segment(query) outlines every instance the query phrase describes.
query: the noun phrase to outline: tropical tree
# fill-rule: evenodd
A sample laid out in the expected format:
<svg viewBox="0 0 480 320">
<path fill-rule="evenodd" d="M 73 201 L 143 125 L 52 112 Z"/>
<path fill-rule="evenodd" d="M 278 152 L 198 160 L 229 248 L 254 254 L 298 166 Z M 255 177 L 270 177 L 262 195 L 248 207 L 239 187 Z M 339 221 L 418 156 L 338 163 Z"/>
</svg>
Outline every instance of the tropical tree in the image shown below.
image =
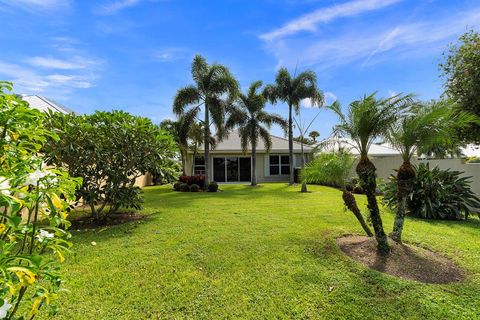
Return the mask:
<svg viewBox="0 0 480 320">
<path fill-rule="evenodd" d="M 186 160 L 188 145 L 189 132 L 194 122 L 192 118 L 188 118 L 184 116 L 179 116 L 176 120 L 168 119 L 163 120 L 159 125 L 160 129 L 170 133 L 174 139 L 178 146 L 182 168 L 182 174 L 185 175 L 186 173 Z"/>
<path fill-rule="evenodd" d="M 445 59 L 440 65 L 440 69 L 445 80 L 445 95 L 457 103 L 458 109 L 467 112 L 472 113 L 480 117 L 480 41 L 480 32 L 471 30 L 461 36 L 457 44 L 452 44 L 444 55 Z M 462 127 L 459 131 L 460 136 L 465 143 L 480 143 L 480 124 L 475 123 Z"/>
<path fill-rule="evenodd" d="M 203 139 L 204 125 L 199 122 L 193 122 L 190 127 L 188 134 L 189 148 L 193 153 L 191 165 L 191 171 L 192 175 L 194 174 L 195 160 L 198 153 L 199 147 L 201 146 Z M 210 149 L 213 150 L 216 146 L 217 141 L 214 136 L 210 135 Z"/>
<path fill-rule="evenodd" d="M 188 118 L 197 118 L 202 110 L 204 114 L 204 120 L 199 120 L 204 126 L 204 135 L 205 179 L 208 184 L 210 180 L 209 169 L 209 159 L 211 128 L 213 124 L 217 130 L 217 134 L 220 138 L 224 135 L 223 126 L 225 119 L 225 110 L 229 102 L 233 101 L 237 94 L 239 86 L 237 81 L 230 72 L 227 67 L 219 64 L 208 64 L 203 56 L 197 55 L 193 59 L 191 71 L 195 84 L 187 86 L 178 90 L 174 99 L 173 112 L 178 115 L 183 115 Z"/>
<path fill-rule="evenodd" d="M 340 123 L 334 127 L 334 135 L 350 138 L 353 142 L 355 148 L 360 152 L 360 159 L 357 165 L 356 171 L 359 177 L 360 183 L 366 194 L 369 212 L 377 243 L 377 248 L 380 254 L 387 254 L 390 250 L 386 234 L 385 234 L 376 197 L 376 169 L 374 165 L 370 160 L 368 156 L 369 149 L 372 144 L 378 138 L 385 137 L 391 125 L 396 122 L 404 109 L 411 103 L 412 99 L 411 95 L 396 95 L 389 98 L 376 98 L 375 93 L 357 100 L 350 103 L 346 116 L 342 111 L 339 102 L 333 103 L 330 107 L 338 116 Z"/>
<path fill-rule="evenodd" d="M 320 134 L 318 131 L 314 130 L 312 130 L 309 134 L 308 136 L 309 136 L 315 144 L 317 142 L 317 138 L 321 135 Z"/>
<path fill-rule="evenodd" d="M 286 103 L 288 106 L 289 111 L 288 122 L 288 134 L 290 165 L 290 184 L 294 183 L 293 145 L 293 112 L 298 113 L 300 109 L 300 104 L 303 99 L 310 99 L 312 105 L 318 106 L 322 106 L 324 102 L 324 95 L 317 85 L 317 78 L 315 72 L 311 71 L 305 71 L 297 75 L 292 76 L 286 68 L 281 68 L 276 75 L 275 83 L 265 86 L 264 93 L 271 103 L 276 103 L 279 101 Z"/>
<path fill-rule="evenodd" d="M 415 182 L 415 167 L 411 164 L 411 160 L 414 154 L 419 150 L 428 150 L 436 146 L 443 145 L 457 146 L 460 142 L 456 137 L 456 133 L 458 129 L 468 125 L 475 121 L 475 116 L 467 113 L 454 110 L 450 105 L 444 103 L 434 104 L 424 104 L 417 102 L 410 108 L 409 112 L 395 122 L 388 131 L 387 138 L 391 145 L 400 152 L 403 162 L 397 172 L 397 197 L 396 214 L 392 232 L 389 236 L 397 242 L 401 243 L 404 221 L 407 210 L 407 199 L 413 190 Z"/>
<path fill-rule="evenodd" d="M 246 94 L 240 93 L 234 104 L 231 107 L 229 111 L 230 115 L 226 123 L 226 130 L 230 129 L 234 127 L 238 127 L 242 150 L 246 153 L 250 144 L 252 151 L 252 169 L 251 186 L 257 186 L 256 171 L 256 152 L 259 139 L 262 139 L 265 145 L 266 153 L 270 151 L 272 142 L 269 130 L 272 124 L 279 124 L 286 132 L 287 126 L 287 122 L 279 115 L 266 112 L 265 107 L 267 100 L 263 93 L 258 92 L 262 86 L 262 81 L 256 81 L 251 84 Z"/>
</svg>

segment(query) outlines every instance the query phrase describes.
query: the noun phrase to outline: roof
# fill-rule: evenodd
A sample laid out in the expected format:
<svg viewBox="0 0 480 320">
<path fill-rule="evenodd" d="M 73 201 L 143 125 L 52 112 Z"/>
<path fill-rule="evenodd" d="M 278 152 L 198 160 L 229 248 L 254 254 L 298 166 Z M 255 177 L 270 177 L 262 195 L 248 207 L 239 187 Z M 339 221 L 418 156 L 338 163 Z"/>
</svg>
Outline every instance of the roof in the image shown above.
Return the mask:
<svg viewBox="0 0 480 320">
<path fill-rule="evenodd" d="M 229 153 L 238 152 L 242 152 L 241 145 L 241 140 L 238 131 L 234 130 L 222 141 L 218 143 L 211 153 L 220 153 L 225 152 Z M 288 152 L 288 139 L 272 135 L 271 136 L 272 144 L 271 148 L 270 153 L 281 152 Z M 262 139 L 259 139 L 257 149 L 258 153 L 266 152 L 266 149 Z M 293 148 L 295 153 L 301 152 L 301 144 L 294 141 L 293 144 Z M 314 149 L 312 147 L 304 144 L 304 152 L 308 153 Z M 248 152 L 251 152 L 251 148 L 249 146 Z M 202 148 L 198 148 L 202 151 Z"/>
<path fill-rule="evenodd" d="M 36 95 L 23 95 L 22 98 L 24 101 L 28 102 L 30 107 L 39 110 L 43 112 L 53 111 L 54 112 L 59 112 L 64 114 L 75 113 L 70 109 L 58 103 L 44 97 Z"/>
<path fill-rule="evenodd" d="M 321 146 L 320 150 L 324 152 L 331 152 L 339 150 L 341 148 L 349 152 L 354 155 L 359 155 L 359 151 L 355 147 L 355 143 L 351 139 L 328 138 L 319 143 L 320 147 Z M 384 143 L 382 144 L 371 144 L 369 151 L 369 155 L 378 157 L 393 156 L 400 155 L 400 152 L 388 144 Z"/>
</svg>

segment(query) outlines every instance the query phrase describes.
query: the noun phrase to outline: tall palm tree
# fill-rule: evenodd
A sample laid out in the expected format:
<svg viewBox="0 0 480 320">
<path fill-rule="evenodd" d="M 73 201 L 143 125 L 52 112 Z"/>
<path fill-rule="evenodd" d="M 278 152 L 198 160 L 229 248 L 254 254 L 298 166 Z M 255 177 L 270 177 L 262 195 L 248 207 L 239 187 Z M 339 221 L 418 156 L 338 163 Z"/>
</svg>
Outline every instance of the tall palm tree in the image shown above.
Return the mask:
<svg viewBox="0 0 480 320">
<path fill-rule="evenodd" d="M 317 138 L 321 135 L 320 134 L 318 131 L 314 130 L 312 130 L 309 134 L 308 136 L 309 136 L 315 144 L 317 142 Z"/>
<path fill-rule="evenodd" d="M 266 153 L 270 151 L 272 142 L 269 130 L 272 124 L 279 124 L 286 132 L 287 126 L 287 122 L 279 115 L 264 111 L 267 100 L 263 94 L 257 92 L 262 86 L 262 81 L 256 81 L 251 84 L 246 94 L 241 93 L 229 111 L 230 115 L 226 123 L 227 130 L 238 126 L 242 149 L 245 154 L 250 144 L 252 151 L 252 167 L 251 186 L 257 186 L 256 169 L 256 152 L 259 139 L 262 139 L 265 145 Z"/>
<path fill-rule="evenodd" d="M 293 110 L 297 115 L 300 109 L 300 104 L 303 99 L 310 99 L 312 104 L 319 107 L 323 105 L 324 101 L 324 96 L 322 92 L 317 86 L 317 78 L 315 72 L 311 71 L 305 71 L 292 77 L 286 68 L 281 68 L 276 75 L 275 83 L 266 86 L 264 92 L 265 96 L 269 99 L 271 103 L 275 103 L 279 101 L 286 103 L 288 106 L 289 111 L 288 124 L 288 134 L 290 165 L 290 176 L 289 183 L 294 184 L 293 142 Z"/>
<path fill-rule="evenodd" d="M 381 254 L 387 254 L 390 250 L 380 214 L 376 197 L 376 169 L 374 165 L 370 160 L 368 156 L 369 148 L 376 139 L 386 136 L 387 132 L 390 127 L 399 117 L 412 100 L 412 96 L 406 96 L 398 95 L 388 98 L 384 98 L 376 99 L 375 93 L 358 100 L 354 101 L 349 105 L 347 116 L 343 113 L 338 102 L 333 103 L 330 107 L 338 116 L 340 123 L 334 127 L 334 133 L 339 136 L 350 138 L 354 143 L 354 147 L 360 152 L 360 159 L 356 169 L 362 187 L 365 191 L 371 220 L 374 229 L 378 252 Z"/>
<path fill-rule="evenodd" d="M 195 122 L 191 124 L 188 135 L 190 144 L 189 143 L 189 148 L 193 153 L 192 157 L 191 170 L 192 175 L 194 174 L 195 160 L 198 153 L 199 148 L 203 141 L 204 125 L 198 122 Z M 210 139 L 210 148 L 211 150 L 215 149 L 217 140 L 211 134 Z"/>
<path fill-rule="evenodd" d="M 180 115 L 186 113 L 190 117 L 198 118 L 198 116 L 203 109 L 204 120 L 198 120 L 204 124 L 204 137 L 205 175 L 206 184 L 210 182 L 209 166 L 210 136 L 211 138 L 210 128 L 212 124 L 216 127 L 217 134 L 220 138 L 223 134 L 223 127 L 225 116 L 226 105 L 236 97 L 239 86 L 237 81 L 230 72 L 227 67 L 219 64 L 208 64 L 203 56 L 196 55 L 193 60 L 191 70 L 193 80 L 196 84 L 187 86 L 178 90 L 174 100 L 173 110 L 175 114 Z M 190 109 L 186 110 L 189 105 Z"/>
<path fill-rule="evenodd" d="M 388 132 L 387 138 L 391 145 L 400 152 L 403 162 L 397 172 L 397 199 L 396 214 L 392 232 L 390 236 L 394 241 L 402 243 L 402 234 L 407 208 L 407 201 L 408 195 L 412 192 L 416 175 L 414 166 L 411 163 L 411 159 L 418 150 L 428 150 L 435 146 L 444 145 L 454 145 L 458 146 L 459 141 L 455 139 L 455 132 L 460 128 L 474 122 L 475 118 L 473 115 L 462 112 L 457 112 L 447 104 L 439 104 L 427 105 L 417 102 L 411 107 L 408 113 L 393 124 Z"/>
</svg>

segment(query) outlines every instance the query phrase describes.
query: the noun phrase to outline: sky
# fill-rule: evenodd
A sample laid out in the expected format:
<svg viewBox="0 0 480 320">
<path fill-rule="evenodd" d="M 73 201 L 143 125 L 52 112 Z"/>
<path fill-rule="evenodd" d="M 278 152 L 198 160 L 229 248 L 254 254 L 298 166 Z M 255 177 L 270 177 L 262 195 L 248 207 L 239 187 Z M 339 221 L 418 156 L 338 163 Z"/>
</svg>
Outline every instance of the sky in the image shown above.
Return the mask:
<svg viewBox="0 0 480 320">
<path fill-rule="evenodd" d="M 470 0 L 222 0 L 201 1 L 163 0 L 108 0 L 86 1 L 64 0 L 0 0 L 0 80 L 13 80 L 15 93 L 41 95 L 61 103 L 79 113 L 91 113 L 97 110 L 121 109 L 136 115 L 149 117 L 155 124 L 166 118 L 173 118 L 172 101 L 178 88 L 192 83 L 190 67 L 194 54 L 202 54 L 207 60 L 228 66 L 244 90 L 255 80 L 273 83 L 277 69 L 285 66 L 291 71 L 313 70 L 317 73 L 319 86 L 325 94 L 327 105 L 337 99 L 345 108 L 349 102 L 376 91 L 379 96 L 388 96 L 400 93 L 414 93 L 421 100 L 437 99 L 442 93 L 442 82 L 438 65 L 442 60 L 442 53 L 463 33 L 470 29 L 480 30 L 480 0 Z M 301 109 L 302 119 L 307 122 L 321 112 L 309 129 L 319 131 L 324 139 L 329 135 L 337 118 L 327 109 L 312 108 L 308 101 L 304 101 Z M 267 110 L 286 116 L 288 112 L 285 104 L 267 105 Z M 272 128 L 273 133 L 281 135 L 280 128 Z"/>
</svg>

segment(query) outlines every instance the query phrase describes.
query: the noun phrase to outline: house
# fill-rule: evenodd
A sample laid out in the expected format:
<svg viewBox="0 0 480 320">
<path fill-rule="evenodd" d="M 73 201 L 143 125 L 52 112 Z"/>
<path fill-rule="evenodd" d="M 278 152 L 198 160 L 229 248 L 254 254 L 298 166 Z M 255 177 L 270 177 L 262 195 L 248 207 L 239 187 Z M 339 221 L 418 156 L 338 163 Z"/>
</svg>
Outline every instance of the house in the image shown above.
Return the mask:
<svg viewBox="0 0 480 320">
<path fill-rule="evenodd" d="M 74 111 L 62 105 L 47 98 L 37 95 L 22 95 L 22 100 L 28 102 L 30 107 L 44 112 L 50 112 L 48 111 L 59 112 L 65 114 L 74 113 Z"/>
<path fill-rule="evenodd" d="M 232 131 L 229 136 L 222 141 L 218 143 L 214 149 L 210 151 L 209 159 L 210 167 L 210 179 L 220 183 L 250 182 L 252 173 L 251 148 L 244 154 L 241 148 L 241 142 L 238 131 Z M 263 141 L 259 139 L 257 148 L 256 167 L 257 182 L 288 182 L 290 173 L 290 161 L 288 143 L 287 139 L 271 135 L 272 144 L 270 152 L 267 153 Z M 204 149 L 200 147 L 197 154 L 193 160 L 193 153 L 190 149 L 187 154 L 186 165 L 186 171 L 187 175 L 201 175 L 205 173 Z M 301 144 L 294 141 L 293 146 L 294 155 L 293 160 L 294 167 L 301 167 L 302 160 L 301 153 Z M 313 148 L 307 145 L 303 145 L 306 161 L 310 160 Z"/>
</svg>

